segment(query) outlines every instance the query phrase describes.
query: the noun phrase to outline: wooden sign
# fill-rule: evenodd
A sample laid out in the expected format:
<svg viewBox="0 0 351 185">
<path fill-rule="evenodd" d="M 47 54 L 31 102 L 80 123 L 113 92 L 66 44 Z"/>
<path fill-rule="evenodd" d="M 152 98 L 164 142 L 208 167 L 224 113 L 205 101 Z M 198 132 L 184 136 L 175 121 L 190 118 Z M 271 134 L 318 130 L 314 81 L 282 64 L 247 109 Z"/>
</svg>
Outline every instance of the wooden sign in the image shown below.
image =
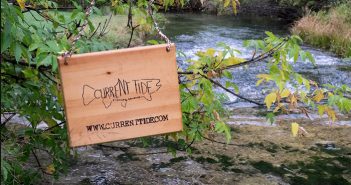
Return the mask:
<svg viewBox="0 0 351 185">
<path fill-rule="evenodd" d="M 158 45 L 156 46 L 150 46 L 74 55 L 67 58 L 68 65 L 65 65 L 62 57 L 59 58 L 59 67 L 62 83 L 65 105 L 65 110 L 71 147 L 114 141 L 179 131 L 182 131 L 182 120 L 175 49 L 173 44 L 169 52 L 166 51 L 166 45 Z"/>
</svg>

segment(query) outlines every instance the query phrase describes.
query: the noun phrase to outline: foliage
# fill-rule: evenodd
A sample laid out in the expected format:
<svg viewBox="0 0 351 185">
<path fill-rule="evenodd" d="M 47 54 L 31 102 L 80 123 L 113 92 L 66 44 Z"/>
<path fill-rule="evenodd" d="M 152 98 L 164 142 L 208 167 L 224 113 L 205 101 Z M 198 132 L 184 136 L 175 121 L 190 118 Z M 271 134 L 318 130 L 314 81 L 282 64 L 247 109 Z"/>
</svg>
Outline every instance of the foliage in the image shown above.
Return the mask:
<svg viewBox="0 0 351 185">
<path fill-rule="evenodd" d="M 347 2 L 344 0 L 317 0 L 319 1 L 313 0 L 275 0 L 280 4 L 286 6 L 290 6 L 300 8 L 308 8 L 313 10 L 316 11 L 329 8 L 331 5 L 343 2 Z"/>
<path fill-rule="evenodd" d="M 314 46 L 320 47 L 334 52 L 339 55 L 346 57 L 351 57 L 351 2 L 341 4 L 327 11 L 321 11 L 317 13 L 309 13 L 302 18 L 301 20 L 297 21 L 292 29 L 292 32 L 300 36 L 308 43 Z"/>
<path fill-rule="evenodd" d="M 13 116 L 17 114 L 24 117 L 28 120 L 28 125 L 11 124 L 1 123 L 1 183 L 32 184 L 45 175 L 52 175 L 56 177 L 67 168 L 68 162 L 71 157 L 71 151 L 68 147 L 61 91 L 58 82 L 56 57 L 69 50 L 73 49 L 77 53 L 106 50 L 118 47 L 107 42 L 106 30 L 99 28 L 83 11 L 83 7 L 73 1 L 75 9 L 70 12 L 62 12 L 57 10 L 57 3 L 48 0 L 30 1 L 19 0 L 14 4 L 1 0 L 1 114 Z M 229 113 L 222 104 L 229 99 L 219 88 L 233 95 L 261 106 L 266 105 L 269 111 L 267 118 L 273 121 L 275 112 L 288 113 L 293 110 L 298 110 L 307 114 L 305 105 L 318 110 L 320 114 L 327 114 L 332 121 L 336 119 L 335 113 L 337 109 L 342 112 L 350 113 L 351 101 L 343 95 L 350 92 L 350 88 L 346 86 L 338 87 L 327 85 L 320 87 L 314 82 L 307 79 L 293 70 L 292 65 L 300 59 L 311 61 L 313 66 L 314 59 L 310 53 L 302 51 L 300 47 L 301 39 L 296 36 L 284 38 L 276 37 L 273 33 L 267 32 L 267 38 L 263 40 L 251 40 L 244 43 L 246 47 L 253 49 L 255 54 L 250 61 L 237 57 L 240 52 L 223 43 L 218 44 L 219 49 L 210 48 L 205 51 L 199 51 L 194 59 L 189 60 L 187 68 L 179 72 L 181 82 L 180 86 L 184 128 L 183 132 L 166 135 L 165 139 L 173 139 L 177 142 L 179 147 L 191 153 L 190 146 L 193 142 L 208 138 L 211 133 L 220 133 L 224 134 L 229 144 L 232 134 L 230 128 L 226 123 Z M 231 68 L 239 67 L 253 63 L 267 61 L 268 74 L 259 74 L 257 84 L 272 83 L 276 85 L 265 98 L 265 104 L 253 101 L 240 95 L 238 86 L 232 82 L 233 76 Z M 126 13 L 136 17 L 128 18 L 128 25 L 132 30 L 139 26 L 141 30 L 152 31 L 152 21 L 146 11 L 147 1 L 139 0 L 131 4 L 126 4 L 121 1 L 111 1 L 111 7 L 114 13 Z M 81 28 L 85 31 L 73 48 L 71 44 Z M 27 164 L 29 160 L 37 163 L 39 169 L 33 170 L 33 166 Z M 42 124 L 47 124 L 48 128 L 44 129 L 38 128 Z M 166 4 L 173 4 L 175 1 L 165 1 Z M 99 14 L 99 10 L 94 8 L 94 14 Z M 49 160 L 40 160 L 42 155 Z M 83 26 L 87 19 L 87 29 Z M 173 147 L 168 151 L 175 152 Z M 149 43 L 159 43 L 153 40 Z M 321 102 L 327 100 L 326 104 Z"/>
<path fill-rule="evenodd" d="M 6 126 L 6 122 L 1 124 L 1 175 L 2 183 L 27 184 L 33 184 L 43 174 L 58 176 L 67 166 L 70 153 L 67 142 L 66 128 L 60 126 L 64 121 L 61 91 L 57 86 L 57 64 L 56 57 L 71 47 L 69 43 L 73 35 L 78 33 L 79 26 L 86 18 L 82 7 L 75 3 L 76 9 L 69 13 L 57 11 L 55 2 L 47 1 L 36 1 L 28 3 L 24 1 L 18 1 L 18 5 L 13 5 L 6 1 L 2 0 L 1 5 L 1 114 L 7 116 L 18 114 L 28 120 L 30 126 L 13 125 Z M 111 49 L 110 45 L 101 41 L 95 36 L 91 36 L 95 29 L 90 20 L 86 35 L 77 43 L 78 52 L 85 52 Z M 39 164 L 38 172 L 27 167 L 25 162 L 30 160 Z M 42 130 L 37 127 L 44 121 L 48 126 L 49 130 Z M 37 158 L 41 154 L 50 158 L 46 161 L 41 161 Z"/>
<path fill-rule="evenodd" d="M 268 69 L 268 73 L 258 75 L 257 85 L 261 85 L 264 83 L 272 83 L 276 86 L 266 97 L 264 102 L 270 112 L 267 116 L 270 120 L 274 120 L 274 113 L 288 113 L 294 111 L 298 111 L 308 115 L 306 105 L 313 109 L 317 107 L 321 115 L 327 114 L 331 121 L 335 121 L 336 117 L 336 110 L 346 113 L 350 112 L 351 101 L 343 95 L 349 93 L 349 87 L 344 85 L 340 88 L 334 87 L 329 85 L 322 88 L 315 82 L 307 79 L 294 71 L 292 65 L 300 59 L 303 61 L 309 61 L 313 66 L 315 61 L 311 54 L 302 50 L 299 45 L 302 41 L 298 36 L 292 36 L 288 38 L 280 38 L 269 32 L 266 33 L 268 37 L 263 40 L 249 40 L 244 42 L 245 46 L 264 53 L 268 53 L 274 50 L 267 65 Z M 186 106 L 190 112 L 192 116 L 202 110 L 208 110 L 206 115 L 209 119 L 208 124 L 208 128 L 219 120 L 214 111 L 212 114 L 213 109 L 217 110 L 221 113 L 225 113 L 219 107 L 213 108 L 219 100 L 214 94 L 212 83 L 223 89 L 226 89 L 218 84 L 212 79 L 222 78 L 227 88 L 232 88 L 237 94 L 239 89 L 236 84 L 231 81 L 233 77 L 231 73 L 228 69 L 257 61 L 253 60 L 247 61 L 236 57 L 234 53 L 239 52 L 221 43 L 223 50 L 208 49 L 207 51 L 197 53 L 198 59 L 189 61 L 191 64 L 186 71 L 194 71 L 185 78 L 186 83 L 182 84 L 184 91 L 182 91 L 185 97 L 191 97 L 190 100 L 184 100 L 183 107 Z M 203 105 L 199 109 L 195 109 L 198 104 Z M 328 100 L 326 104 L 321 102 L 322 99 Z M 228 99 L 222 93 L 223 100 Z M 188 101 L 192 102 L 188 106 Z M 264 57 L 259 55 L 258 58 Z M 202 126 L 205 123 L 201 122 Z"/>
</svg>

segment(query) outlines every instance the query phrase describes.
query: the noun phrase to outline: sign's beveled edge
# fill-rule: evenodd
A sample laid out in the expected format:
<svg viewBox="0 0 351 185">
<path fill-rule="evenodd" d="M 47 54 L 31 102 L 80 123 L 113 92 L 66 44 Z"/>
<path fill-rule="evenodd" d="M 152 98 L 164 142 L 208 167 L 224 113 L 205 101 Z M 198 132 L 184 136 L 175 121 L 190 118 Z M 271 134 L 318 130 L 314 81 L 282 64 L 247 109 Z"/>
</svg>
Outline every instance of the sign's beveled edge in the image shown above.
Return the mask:
<svg viewBox="0 0 351 185">
<path fill-rule="evenodd" d="M 84 146 L 88 146 L 97 144 L 106 143 L 110 143 L 120 141 L 125 141 L 129 140 L 134 139 L 145 137 L 159 136 L 160 135 L 172 133 L 179 132 L 183 131 L 183 124 L 181 124 L 181 128 L 179 130 L 175 130 L 171 132 L 166 132 L 155 134 L 146 135 L 130 138 L 121 139 L 117 140 L 109 141 L 104 141 L 93 143 L 87 144 L 83 144 L 73 145 L 70 140 L 69 146 L 72 148 L 80 147 Z M 180 121 L 182 122 L 182 117 L 181 115 Z"/>
<path fill-rule="evenodd" d="M 104 54 L 106 55 L 111 54 L 122 53 L 135 51 L 142 50 L 149 50 L 161 48 L 165 48 L 165 52 L 169 52 L 166 49 L 168 45 L 166 44 L 161 44 L 157 45 L 141 46 L 138 47 L 128 48 L 127 48 L 111 50 L 94 52 L 78 54 L 70 55 L 72 56 L 67 57 L 67 61 L 68 61 L 72 58 L 73 59 L 77 59 L 83 57 L 87 57 L 99 55 Z M 65 61 L 64 60 L 64 57 L 62 56 L 57 57 L 57 59 L 61 62 Z M 174 46 L 176 45 L 172 43 L 170 48 L 171 50 L 177 48 Z"/>
<path fill-rule="evenodd" d="M 63 99 L 64 113 L 65 115 L 63 116 L 67 119 L 65 119 L 66 130 L 68 137 L 68 143 L 70 147 L 73 147 L 71 140 L 71 136 L 69 130 L 70 130 L 69 126 L 69 122 L 67 114 L 68 116 L 68 114 L 66 106 L 66 98 L 65 96 L 63 83 L 64 83 L 63 79 L 61 78 L 62 76 L 61 70 L 61 66 L 62 64 L 60 63 L 64 62 L 64 58 L 62 57 L 57 57 L 58 67 L 59 76 L 60 84 L 61 91 Z"/>
</svg>

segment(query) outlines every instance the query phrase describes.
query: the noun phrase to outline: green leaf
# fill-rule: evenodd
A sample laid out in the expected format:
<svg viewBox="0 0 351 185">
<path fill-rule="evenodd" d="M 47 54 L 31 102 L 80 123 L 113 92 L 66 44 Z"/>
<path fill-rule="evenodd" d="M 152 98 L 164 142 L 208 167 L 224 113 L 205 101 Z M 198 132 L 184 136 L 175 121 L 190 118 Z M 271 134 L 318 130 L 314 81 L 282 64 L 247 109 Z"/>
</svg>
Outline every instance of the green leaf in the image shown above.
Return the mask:
<svg viewBox="0 0 351 185">
<path fill-rule="evenodd" d="M 35 43 L 37 42 L 30 44 L 29 48 L 28 49 L 29 51 L 33 51 L 39 47 L 39 43 Z"/>
<path fill-rule="evenodd" d="M 185 112 L 191 113 L 195 111 L 198 106 L 198 102 L 193 96 L 189 95 L 182 103 L 182 111 Z"/>
<path fill-rule="evenodd" d="M 41 61 L 39 61 L 37 67 L 42 66 L 40 65 L 47 66 L 52 65 L 53 61 L 53 57 L 54 59 L 53 55 L 49 54 Z"/>
<path fill-rule="evenodd" d="M 266 119 L 266 120 L 270 122 L 272 125 L 275 121 L 275 114 L 273 112 L 269 112 L 268 114 L 267 112 Z"/>
<path fill-rule="evenodd" d="M 307 58 L 313 65 L 317 65 L 316 64 L 315 60 L 313 56 L 310 52 L 305 52 Z"/>
<path fill-rule="evenodd" d="M 235 83 L 228 81 L 226 81 L 226 85 L 225 83 L 226 88 L 232 87 L 234 89 L 235 93 L 239 94 L 237 93 L 239 93 L 239 88 Z"/>
<path fill-rule="evenodd" d="M 3 176 L 2 182 L 6 182 L 6 181 L 8 177 L 8 172 L 11 171 L 12 167 L 11 169 L 11 166 L 7 161 L 3 160 L 3 156 L 1 156 L 1 166 L 2 178 Z"/>
<path fill-rule="evenodd" d="M 270 37 L 272 38 L 276 38 L 274 34 L 273 33 L 269 31 L 265 31 L 265 34 Z"/>
<path fill-rule="evenodd" d="M 22 52 L 21 45 L 19 43 L 15 43 L 15 44 L 14 52 L 15 58 L 17 62 L 20 61 Z"/>
<path fill-rule="evenodd" d="M 309 80 L 308 80 L 304 78 L 303 78 L 302 82 L 305 86 L 308 92 L 309 90 L 310 92 L 310 84 Z"/>
<path fill-rule="evenodd" d="M 293 48 L 292 55 L 293 53 L 293 59 L 296 64 L 297 61 L 299 56 L 300 48 L 298 45 L 295 45 Z"/>
<path fill-rule="evenodd" d="M 48 43 L 46 43 L 48 47 L 49 47 L 51 52 L 56 53 L 60 52 L 60 49 L 56 41 L 52 40 L 48 41 L 46 42 Z"/>
<path fill-rule="evenodd" d="M 222 121 L 218 121 L 217 123 L 216 121 L 215 127 L 215 131 L 219 133 L 224 133 L 226 138 L 227 143 L 229 143 L 231 139 L 231 130 L 229 126 L 225 123 Z"/>
<path fill-rule="evenodd" d="M 5 25 L 4 23 L 4 29 L 5 30 L 1 31 L 1 53 L 2 53 L 8 49 L 10 47 L 12 39 L 11 34 L 11 23 L 10 25 L 9 21 L 6 21 Z"/>
<path fill-rule="evenodd" d="M 25 69 L 23 70 L 22 71 L 23 75 L 24 73 L 25 78 L 32 78 L 36 76 L 37 74 L 33 71 L 35 70 L 29 69 Z"/>
<path fill-rule="evenodd" d="M 230 79 L 233 79 L 232 73 L 226 70 L 224 72 L 223 70 L 223 74 L 226 78 Z"/>
<path fill-rule="evenodd" d="M 58 66 L 58 62 L 55 56 L 52 56 L 52 71 L 55 72 L 57 70 Z"/>
<path fill-rule="evenodd" d="M 160 43 L 156 40 L 148 40 L 147 43 L 151 45 L 156 45 Z"/>
<path fill-rule="evenodd" d="M 88 19 L 88 24 L 90 32 L 93 32 L 95 29 L 95 27 L 93 23 Z"/>
</svg>

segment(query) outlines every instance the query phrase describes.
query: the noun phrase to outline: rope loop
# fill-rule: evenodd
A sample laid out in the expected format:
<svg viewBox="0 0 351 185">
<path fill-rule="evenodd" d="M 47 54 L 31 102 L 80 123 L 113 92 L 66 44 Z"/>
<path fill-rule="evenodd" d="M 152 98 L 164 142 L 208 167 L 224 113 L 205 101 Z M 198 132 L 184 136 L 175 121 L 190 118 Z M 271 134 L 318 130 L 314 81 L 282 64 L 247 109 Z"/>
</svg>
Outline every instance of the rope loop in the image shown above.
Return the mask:
<svg viewBox="0 0 351 185">
<path fill-rule="evenodd" d="M 148 4 L 148 13 L 152 20 L 154 24 L 154 26 L 158 34 L 162 39 L 166 41 L 167 45 L 166 47 L 166 51 L 169 52 L 171 48 L 171 42 L 170 40 L 160 29 L 157 22 L 155 20 L 153 16 L 153 11 L 152 7 L 154 0 L 150 0 Z"/>
<path fill-rule="evenodd" d="M 72 47 L 67 51 L 62 54 L 62 57 L 64 57 L 64 64 L 68 66 L 67 57 L 71 57 L 75 48 L 75 46 L 78 40 L 80 39 L 84 32 L 84 30 L 88 24 L 88 17 L 91 15 L 93 7 L 95 4 L 95 0 L 91 0 L 90 3 L 85 12 L 86 19 L 85 19 L 83 24 L 80 28 L 79 32 L 78 33 L 74 38 L 72 42 Z"/>
</svg>

